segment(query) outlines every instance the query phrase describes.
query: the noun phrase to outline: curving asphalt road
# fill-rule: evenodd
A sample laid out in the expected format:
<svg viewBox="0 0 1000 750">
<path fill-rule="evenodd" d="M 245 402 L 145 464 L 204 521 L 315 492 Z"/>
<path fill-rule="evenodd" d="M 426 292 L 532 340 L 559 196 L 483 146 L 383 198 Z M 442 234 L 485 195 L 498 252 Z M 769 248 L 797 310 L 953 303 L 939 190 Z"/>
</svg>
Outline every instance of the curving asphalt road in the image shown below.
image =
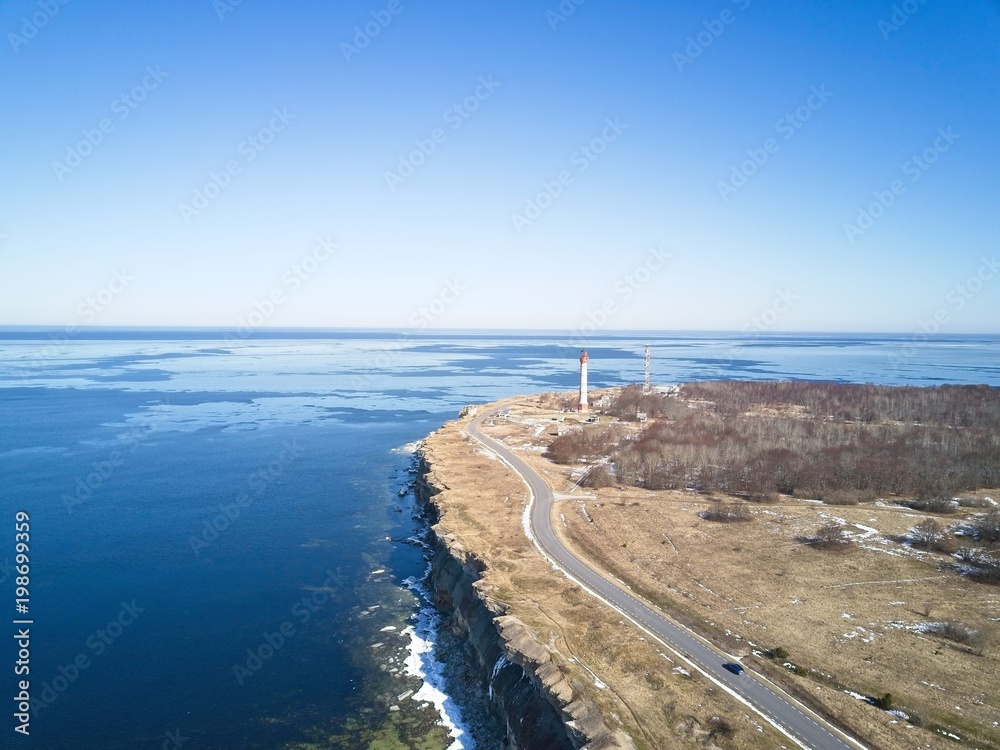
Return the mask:
<svg viewBox="0 0 1000 750">
<path fill-rule="evenodd" d="M 552 528 L 551 517 L 554 496 L 546 481 L 502 443 L 482 433 L 480 427 L 484 420 L 495 415 L 487 413 L 471 421 L 466 427 L 467 433 L 503 458 L 530 488 L 533 500 L 530 510 L 530 524 L 537 546 L 561 569 L 592 593 L 615 607 L 707 676 L 754 708 L 761 716 L 802 747 L 820 750 L 856 750 L 863 746 L 820 720 L 800 705 L 791 702 L 767 682 L 747 671 L 739 677 L 726 670 L 722 664 L 731 661 L 642 601 L 608 580 L 571 553 L 557 538 Z"/>
</svg>

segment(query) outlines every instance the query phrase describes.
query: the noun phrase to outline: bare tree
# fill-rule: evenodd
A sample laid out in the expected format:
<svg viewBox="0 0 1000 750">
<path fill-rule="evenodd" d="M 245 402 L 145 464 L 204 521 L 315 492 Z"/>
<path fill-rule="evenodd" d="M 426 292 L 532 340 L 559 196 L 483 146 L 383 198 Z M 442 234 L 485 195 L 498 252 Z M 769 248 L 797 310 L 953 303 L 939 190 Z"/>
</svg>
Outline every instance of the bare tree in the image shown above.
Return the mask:
<svg viewBox="0 0 1000 750">
<path fill-rule="evenodd" d="M 957 549 L 956 554 L 961 561 L 970 564 L 979 564 L 983 559 L 985 555 L 983 548 L 969 544 L 964 544 Z"/>
<path fill-rule="evenodd" d="M 937 388 L 888 387 L 809 382 L 728 381 L 695 383 L 682 386 L 680 398 L 641 393 L 641 389 L 626 390 L 612 408 L 626 418 L 637 410 L 649 413 L 650 421 L 634 439 L 620 443 L 615 461 L 625 469 L 617 474 L 621 483 L 650 487 L 692 487 L 701 492 L 719 492 L 750 499 L 766 498 L 776 492 L 847 505 L 890 494 L 908 498 L 901 502 L 926 511 L 941 514 L 956 513 L 955 494 L 1000 485 L 1000 457 L 995 443 L 1000 426 L 1000 389 L 975 386 L 944 386 Z M 1000 510 L 983 529 L 982 538 L 1000 541 Z M 645 405 L 647 396 L 657 403 Z"/>
<path fill-rule="evenodd" d="M 991 543 L 1000 541 L 1000 508 L 995 508 L 977 519 L 976 526 L 977 533 L 981 540 Z"/>
<path fill-rule="evenodd" d="M 708 509 L 700 514 L 703 519 L 726 523 L 735 522 L 746 522 L 752 520 L 753 516 L 747 508 L 745 503 L 739 502 L 725 502 L 718 500 L 714 500 L 710 505 Z"/>
<path fill-rule="evenodd" d="M 597 464 L 590 469 L 580 480 L 580 485 L 584 487 L 598 489 L 609 487 L 614 484 L 614 477 L 605 464 Z"/>
<path fill-rule="evenodd" d="M 843 527 L 835 522 L 827 522 L 817 529 L 815 536 L 810 541 L 811 545 L 820 549 L 842 550 L 850 547 L 853 543 Z"/>
<path fill-rule="evenodd" d="M 958 620 L 950 620 L 934 624 L 927 632 L 943 637 L 957 643 L 968 646 L 976 654 L 982 656 L 992 644 L 995 639 L 995 629 L 989 624 L 974 626 Z"/>
<path fill-rule="evenodd" d="M 925 519 L 914 526 L 910 531 L 910 536 L 914 544 L 930 549 L 939 549 L 943 544 L 948 535 L 947 530 L 939 523 L 933 519 Z"/>
</svg>

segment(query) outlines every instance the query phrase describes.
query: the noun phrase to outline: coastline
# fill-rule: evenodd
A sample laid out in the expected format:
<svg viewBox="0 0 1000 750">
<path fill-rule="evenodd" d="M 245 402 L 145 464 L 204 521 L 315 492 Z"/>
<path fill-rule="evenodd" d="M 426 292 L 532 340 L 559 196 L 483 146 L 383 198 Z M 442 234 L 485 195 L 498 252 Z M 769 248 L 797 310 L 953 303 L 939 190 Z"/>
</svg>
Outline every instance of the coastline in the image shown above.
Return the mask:
<svg viewBox="0 0 1000 750">
<path fill-rule="evenodd" d="M 417 494 L 430 516 L 430 542 L 434 548 L 428 584 L 441 617 L 441 625 L 464 642 L 467 662 L 487 711 L 503 729 L 501 747 L 505 750 L 630 750 L 636 747 L 631 738 L 588 693 L 608 689 L 590 670 L 553 649 L 531 622 L 525 622 L 513 588 L 508 594 L 493 580 L 504 565 L 486 550 L 463 543 L 469 520 L 452 500 L 469 488 L 460 468 L 444 455 L 461 443 L 462 418 L 445 424 L 426 439 L 419 449 L 421 463 L 416 483 Z M 474 485 L 513 513 L 512 531 L 520 537 L 516 554 L 540 573 L 547 568 L 523 534 L 521 515 L 524 499 L 514 493 L 524 492 L 519 480 L 496 457 L 477 446 L 467 446 L 465 457 L 473 462 Z M 492 409 L 523 397 L 517 397 L 486 406 Z"/>
<path fill-rule="evenodd" d="M 451 741 L 442 750 L 472 750 L 497 746 L 499 730 L 482 709 L 481 696 L 466 689 L 463 678 L 463 642 L 453 636 L 443 624 L 442 614 L 435 605 L 430 583 L 433 569 L 433 515 L 421 498 L 418 488 L 422 440 L 406 444 L 394 451 L 412 456 L 412 462 L 408 472 L 412 477 L 403 488 L 417 500 L 417 512 L 413 515 L 418 527 L 416 535 L 398 541 L 421 549 L 425 565 L 419 577 L 412 576 L 400 582 L 417 600 L 418 608 L 408 619 L 408 625 L 399 633 L 408 639 L 404 647 L 406 655 L 403 664 L 405 674 L 420 681 L 419 687 L 396 696 L 398 703 L 407 700 L 432 706 L 438 717 L 437 724 L 445 730 Z"/>
</svg>

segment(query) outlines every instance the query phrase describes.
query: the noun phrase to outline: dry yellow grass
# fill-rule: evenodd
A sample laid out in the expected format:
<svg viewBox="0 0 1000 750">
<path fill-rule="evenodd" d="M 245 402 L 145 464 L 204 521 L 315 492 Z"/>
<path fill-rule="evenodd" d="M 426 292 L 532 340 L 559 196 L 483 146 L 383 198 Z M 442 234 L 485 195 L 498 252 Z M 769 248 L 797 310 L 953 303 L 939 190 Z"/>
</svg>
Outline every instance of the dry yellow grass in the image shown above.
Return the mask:
<svg viewBox="0 0 1000 750">
<path fill-rule="evenodd" d="M 721 525 L 698 517 L 708 499 L 689 492 L 652 492 L 634 488 L 610 488 L 597 491 L 578 489 L 575 498 L 557 503 L 554 525 L 572 547 L 681 620 L 729 650 L 750 656 L 746 661 L 879 748 L 1000 747 L 1000 643 L 995 642 L 983 653 L 917 631 L 929 622 L 954 619 L 987 629 L 1000 619 L 1000 589 L 974 582 L 942 566 L 954 560 L 938 554 L 913 551 L 896 540 L 927 515 L 882 502 L 850 506 L 832 506 L 784 497 L 778 504 L 753 505 L 753 522 Z M 557 491 L 568 489 L 582 467 L 557 466 L 541 457 L 541 446 L 551 440 L 556 414 L 540 409 L 533 398 L 513 408 L 513 421 L 498 423 L 490 431 L 516 448 Z M 831 517 L 845 524 L 858 543 L 844 553 L 819 551 L 801 542 Z M 894 705 L 922 720 L 921 728 L 852 697 L 844 689 L 865 695 L 892 694 Z M 780 646 L 788 651 L 788 662 L 816 671 L 812 677 L 792 675 L 786 667 L 753 653 Z M 942 519 L 952 524 L 962 515 Z"/>
<path fill-rule="evenodd" d="M 553 570 L 542 560 L 524 534 L 520 520 L 527 500 L 526 487 L 508 468 L 467 438 L 456 423 L 450 423 L 425 441 L 424 451 L 433 468 L 432 482 L 448 488 L 434 499 L 442 512 L 437 532 L 450 535 L 486 564 L 479 586 L 537 633 L 540 641 L 552 651 L 554 661 L 570 677 L 574 687 L 598 704 L 610 725 L 618 724 L 633 738 L 638 748 L 657 750 L 669 748 L 777 748 L 790 744 L 757 716 L 700 676 L 687 677 L 674 669 L 680 665 L 616 613 L 602 605 Z M 713 731 L 713 717 L 722 717 L 733 728 L 731 737 Z"/>
</svg>

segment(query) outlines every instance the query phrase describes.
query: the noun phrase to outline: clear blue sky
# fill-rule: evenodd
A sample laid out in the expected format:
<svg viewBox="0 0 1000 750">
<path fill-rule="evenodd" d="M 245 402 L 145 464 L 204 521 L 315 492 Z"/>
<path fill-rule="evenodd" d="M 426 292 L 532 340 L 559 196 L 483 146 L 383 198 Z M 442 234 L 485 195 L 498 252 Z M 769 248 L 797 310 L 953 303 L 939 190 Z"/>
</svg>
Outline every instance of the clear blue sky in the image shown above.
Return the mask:
<svg viewBox="0 0 1000 750">
<path fill-rule="evenodd" d="M 272 292 L 280 301 L 249 325 L 574 329 L 604 305 L 595 325 L 613 329 L 738 329 L 911 332 L 943 310 L 942 332 L 1000 332 L 1000 271 L 990 264 L 1000 250 L 1000 2 L 969 0 L 957 8 L 940 0 L 773 4 L 752 0 L 673 3 L 616 1 L 548 2 L 457 3 L 188 0 L 134 2 L 6 0 L 0 8 L 0 324 L 194 325 L 235 326 Z M 197 209 L 194 195 L 232 162 L 240 169 L 208 203 Z M 526 208 L 546 187 L 556 195 L 538 215 Z M 331 255 L 316 241 L 327 236 L 339 246 Z M 870 225 L 858 212 L 875 204 Z M 354 39 L 367 22 L 374 37 Z"/>
</svg>

